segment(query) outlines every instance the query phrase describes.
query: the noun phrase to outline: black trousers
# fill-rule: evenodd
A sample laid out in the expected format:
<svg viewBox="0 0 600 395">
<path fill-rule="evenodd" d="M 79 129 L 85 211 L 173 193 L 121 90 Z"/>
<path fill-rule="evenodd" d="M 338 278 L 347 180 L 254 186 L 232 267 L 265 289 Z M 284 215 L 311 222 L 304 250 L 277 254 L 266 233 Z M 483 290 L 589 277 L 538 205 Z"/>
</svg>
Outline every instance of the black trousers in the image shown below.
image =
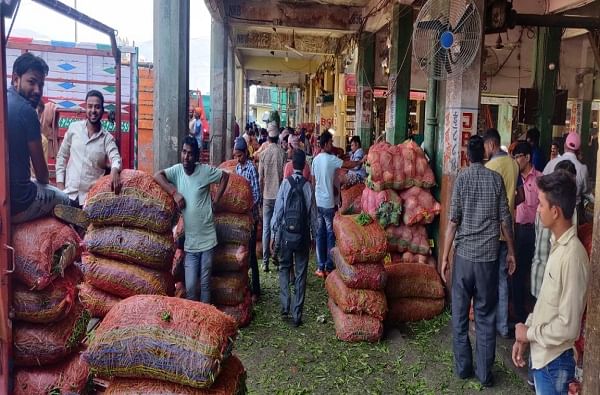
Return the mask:
<svg viewBox="0 0 600 395">
<path fill-rule="evenodd" d="M 498 260 L 487 262 L 473 262 L 455 254 L 453 267 L 452 290 L 452 316 L 453 346 L 455 369 L 458 376 L 462 378 L 468 378 L 473 373 L 473 360 L 471 343 L 468 335 L 470 302 L 473 298 L 476 335 L 476 361 L 477 365 L 476 376 L 483 385 L 491 383 L 492 377 L 492 367 L 495 359 L 496 337 L 496 307 L 498 299 Z"/>
<path fill-rule="evenodd" d="M 516 270 L 512 277 L 511 286 L 511 298 L 516 322 L 525 322 L 533 303 L 531 295 L 531 267 L 535 246 L 535 228 L 533 224 L 524 225 L 522 224 L 515 224 L 515 248 Z"/>
<path fill-rule="evenodd" d="M 295 249 L 287 248 L 283 245 L 280 252 L 279 281 L 281 310 L 282 314 L 287 314 L 291 313 L 294 320 L 299 322 L 302 318 L 305 296 L 306 284 L 308 263 L 310 251 L 310 245 L 308 244 Z M 294 290 L 294 297 L 290 292 L 290 272 L 295 271 Z"/>
</svg>

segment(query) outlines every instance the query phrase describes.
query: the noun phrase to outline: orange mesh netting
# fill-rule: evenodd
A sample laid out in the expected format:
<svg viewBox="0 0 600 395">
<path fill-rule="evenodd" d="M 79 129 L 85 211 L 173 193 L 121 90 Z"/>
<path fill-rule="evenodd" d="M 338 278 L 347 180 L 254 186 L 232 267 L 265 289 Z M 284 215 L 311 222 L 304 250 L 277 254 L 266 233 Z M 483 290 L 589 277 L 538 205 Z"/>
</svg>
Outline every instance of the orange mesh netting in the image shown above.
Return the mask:
<svg viewBox="0 0 600 395">
<path fill-rule="evenodd" d="M 40 219 L 16 225 L 13 234 L 13 245 L 15 249 L 15 258 L 16 264 L 15 277 L 31 289 L 41 290 L 48 286 L 54 278 L 63 275 L 65 268 L 72 264 L 81 254 L 81 240 L 75 231 L 69 226 L 52 217 Z"/>
<path fill-rule="evenodd" d="M 90 316 L 80 303 L 76 303 L 72 310 L 63 320 L 49 324 L 36 324 L 17 322 L 13 328 L 13 352 L 15 366 L 42 366 L 62 361 L 68 355 L 77 349 L 86 333 L 86 329 Z"/>
<path fill-rule="evenodd" d="M 217 273 L 222 272 L 247 272 L 249 263 L 249 253 L 247 245 L 225 244 L 221 244 L 216 247 L 213 256 L 213 272 Z"/>
<path fill-rule="evenodd" d="M 89 367 L 86 362 L 81 359 L 79 353 L 75 353 L 66 360 L 55 365 L 32 368 L 16 368 L 14 376 L 14 391 L 13 395 L 42 395 L 55 394 L 58 389 L 61 394 L 78 394 L 83 393 L 88 381 L 89 371 Z"/>
<path fill-rule="evenodd" d="M 363 191 L 365 188 L 365 184 L 361 183 L 346 189 L 342 189 L 341 194 L 341 205 L 340 210 L 342 214 L 356 214 L 360 213 L 362 209 L 361 204 L 361 198 Z"/>
<path fill-rule="evenodd" d="M 423 320 L 428 320 L 433 318 L 440 314 L 443 310 L 445 305 L 445 300 L 442 298 L 437 299 L 423 298 L 401 298 L 389 300 L 389 310 L 386 321 L 387 322 L 394 324 L 405 322 L 411 322 Z"/>
<path fill-rule="evenodd" d="M 222 162 L 218 167 L 218 168 L 228 172 L 229 173 L 234 173 L 236 167 L 238 163 L 237 159 L 232 159 Z"/>
<path fill-rule="evenodd" d="M 336 269 L 332 273 L 327 276 L 325 283 L 325 287 L 329 296 L 344 313 L 351 314 L 364 314 L 369 315 L 379 320 L 383 320 L 387 311 L 387 304 L 385 294 L 381 291 L 348 288 L 343 282 Z"/>
<path fill-rule="evenodd" d="M 376 192 L 368 188 L 364 188 L 361 198 L 361 204 L 362 210 L 369 214 L 374 219 L 378 221 L 381 226 L 385 227 L 389 225 L 396 225 L 400 224 L 402 208 L 401 199 L 395 191 L 388 189 L 378 192 Z"/>
<path fill-rule="evenodd" d="M 587 252 L 589 257 L 591 258 L 592 241 L 593 235 L 593 223 L 586 223 L 578 227 L 578 236 L 580 240 L 584 246 Z"/>
<path fill-rule="evenodd" d="M 335 303 L 331 297 L 328 299 L 328 306 L 334 321 L 336 336 L 340 340 L 348 342 L 358 342 L 363 341 L 372 342 L 376 342 L 380 340 L 383 334 L 383 322 L 371 316 L 365 315 L 345 314 Z"/>
<path fill-rule="evenodd" d="M 215 211 L 238 213 L 242 214 L 247 212 L 253 207 L 253 197 L 249 181 L 245 178 L 234 173 L 231 173 L 224 193 L 218 201 L 215 200 L 219 187 L 218 183 L 211 186 L 211 196 L 213 200 L 213 206 Z"/>
<path fill-rule="evenodd" d="M 235 306 L 217 305 L 216 306 L 219 310 L 230 316 L 235 320 L 238 327 L 243 327 L 247 326 L 250 322 L 252 317 L 252 302 L 251 298 L 250 293 L 246 293 L 244 300 L 244 302 L 239 304 Z"/>
<path fill-rule="evenodd" d="M 176 213 L 176 206 L 173 198 L 156 183 L 151 175 L 142 171 L 125 169 L 121 173 L 122 188 L 120 194 L 116 196 L 111 190 L 112 176 L 105 176 L 100 178 L 88 193 L 84 209 L 93 224 L 102 226 L 115 225 L 136 227 L 160 233 L 164 233 L 170 230 Z"/>
<path fill-rule="evenodd" d="M 184 281 L 184 267 L 185 253 L 183 249 L 177 249 L 173 258 L 172 268 L 171 269 L 171 273 L 175 281 L 176 282 L 180 281 Z M 213 263 L 213 271 L 214 269 L 214 261 Z"/>
<path fill-rule="evenodd" d="M 357 289 L 384 290 L 387 276 L 382 263 L 370 263 L 349 265 L 344 258 L 337 247 L 336 247 L 331 250 L 332 258 L 339 276 L 347 287 Z"/>
<path fill-rule="evenodd" d="M 334 218 L 333 226 L 336 238 L 336 244 L 348 263 L 352 264 L 364 262 L 380 262 L 384 257 L 387 251 L 387 241 L 385 231 L 378 223 L 374 221 L 367 225 L 363 226 L 357 223 L 357 215 L 344 215 L 336 214 Z"/>
<path fill-rule="evenodd" d="M 236 356 L 232 355 L 224 361 L 221 372 L 214 383 L 210 388 L 202 389 L 198 389 L 181 385 L 158 380 L 142 379 L 134 379 L 116 378 L 111 381 L 104 395 L 146 395 L 150 394 L 173 395 L 241 395 L 246 394 L 246 372 L 242 363 Z"/>
<path fill-rule="evenodd" d="M 92 317 L 99 318 L 103 318 L 108 312 L 113 307 L 123 299 L 98 289 L 87 283 L 83 283 L 78 286 L 79 290 L 79 299 L 82 304 L 90 313 Z"/>
<path fill-rule="evenodd" d="M 237 327 L 234 320 L 211 305 L 179 298 L 150 295 L 139 295 L 125 299 L 112 308 L 98 327 L 92 340 L 83 356 L 90 365 L 92 372 L 104 377 L 116 377 L 149 378 L 173 382 L 198 388 L 210 387 L 219 373 L 222 361 L 228 356 L 237 331 Z"/>
<path fill-rule="evenodd" d="M 417 254 L 407 251 L 403 253 L 391 253 L 391 260 L 385 264 L 411 263 L 429 264 L 435 267 L 436 263 L 434 256 L 429 255 Z"/>
<path fill-rule="evenodd" d="M 429 188 L 435 185 L 435 178 L 422 149 L 412 140 L 395 146 L 385 142 L 378 143 L 369 148 L 366 168 L 369 174 L 366 183 L 368 187 L 376 191 L 380 191 L 391 188 L 399 190 L 415 186 Z"/>
<path fill-rule="evenodd" d="M 241 303 L 243 303 L 249 290 L 249 283 L 248 272 L 247 272 L 233 273 L 235 272 L 214 274 L 211 278 L 211 302 L 217 305 L 235 306 Z"/>
<path fill-rule="evenodd" d="M 428 190 L 416 187 L 413 187 L 400 193 L 404 206 L 403 222 L 407 225 L 426 224 L 432 223 L 436 215 L 439 215 L 441 208 L 440 203 L 436 201 L 430 191 Z"/>
<path fill-rule="evenodd" d="M 411 226 L 401 225 L 399 226 L 388 226 L 385 230 L 386 235 L 390 252 L 396 252 L 401 253 L 408 251 L 418 254 L 430 255 L 431 251 L 425 227 L 422 225 L 417 225 Z"/>
<path fill-rule="evenodd" d="M 174 280 L 172 276 L 169 272 L 155 270 L 106 258 L 98 257 L 91 254 L 84 254 L 83 258 L 83 262 L 85 266 L 84 275 L 85 281 L 99 289 L 122 298 L 140 294 L 153 294 L 169 296 L 173 296 L 174 292 Z"/>
<path fill-rule="evenodd" d="M 13 289 L 13 299 L 12 303 L 15 319 L 33 323 L 48 323 L 55 322 L 65 317 L 70 311 L 77 297 L 77 290 L 76 285 L 81 279 L 81 273 L 74 265 L 65 270 L 65 276 L 54 281 L 42 291 L 33 291 L 23 284 L 16 282 Z"/>
<path fill-rule="evenodd" d="M 218 241 L 220 244 L 227 243 L 232 243 L 246 245 L 249 243 L 251 233 L 253 225 L 253 221 L 251 215 L 242 215 L 234 213 L 226 213 L 222 212 L 214 214 L 214 220 Z"/>
<path fill-rule="evenodd" d="M 85 236 L 85 243 L 87 250 L 95 254 L 128 262 L 159 270 L 169 270 L 172 265 L 172 261 L 175 250 L 175 246 L 171 233 L 163 234 L 159 234 L 134 228 L 114 227 L 104 227 L 102 228 L 90 227 Z"/>
<path fill-rule="evenodd" d="M 403 263 L 385 266 L 385 269 L 388 275 L 388 282 L 386 286 L 385 292 L 388 299 L 394 299 L 404 297 L 443 298 L 445 294 L 443 285 L 440 277 L 435 267 L 430 265 L 425 265 L 417 263 Z"/>
</svg>

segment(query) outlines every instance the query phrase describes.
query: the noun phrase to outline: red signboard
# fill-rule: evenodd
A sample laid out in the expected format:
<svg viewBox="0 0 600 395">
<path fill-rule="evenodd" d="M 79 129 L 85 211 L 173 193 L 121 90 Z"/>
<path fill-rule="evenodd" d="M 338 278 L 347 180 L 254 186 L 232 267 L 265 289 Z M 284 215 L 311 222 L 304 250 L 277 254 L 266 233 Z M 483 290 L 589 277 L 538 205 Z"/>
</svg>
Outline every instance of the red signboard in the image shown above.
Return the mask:
<svg viewBox="0 0 600 395">
<path fill-rule="evenodd" d="M 344 74 L 344 94 L 348 96 L 356 96 L 357 89 L 356 88 L 356 75 L 354 74 Z"/>
</svg>

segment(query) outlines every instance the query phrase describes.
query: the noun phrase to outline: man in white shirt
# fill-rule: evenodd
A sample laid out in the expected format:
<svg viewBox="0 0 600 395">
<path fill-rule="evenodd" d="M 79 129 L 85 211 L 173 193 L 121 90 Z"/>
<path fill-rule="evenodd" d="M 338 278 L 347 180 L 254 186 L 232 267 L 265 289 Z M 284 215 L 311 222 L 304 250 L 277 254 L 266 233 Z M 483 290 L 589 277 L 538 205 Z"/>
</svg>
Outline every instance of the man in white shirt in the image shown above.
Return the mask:
<svg viewBox="0 0 600 395">
<path fill-rule="evenodd" d="M 101 92 L 92 89 L 86 96 L 86 120 L 71 123 L 65 135 L 56 159 L 56 179 L 58 188 L 62 190 L 73 200 L 77 202 L 80 206 L 84 204 L 88 192 L 95 182 L 105 174 L 107 163 L 107 157 L 111 167 L 112 188 L 115 193 L 119 193 L 121 185 L 120 174 L 122 163 L 118 148 L 112 135 L 102 128 L 101 120 L 104 112 L 104 98 Z"/>
</svg>

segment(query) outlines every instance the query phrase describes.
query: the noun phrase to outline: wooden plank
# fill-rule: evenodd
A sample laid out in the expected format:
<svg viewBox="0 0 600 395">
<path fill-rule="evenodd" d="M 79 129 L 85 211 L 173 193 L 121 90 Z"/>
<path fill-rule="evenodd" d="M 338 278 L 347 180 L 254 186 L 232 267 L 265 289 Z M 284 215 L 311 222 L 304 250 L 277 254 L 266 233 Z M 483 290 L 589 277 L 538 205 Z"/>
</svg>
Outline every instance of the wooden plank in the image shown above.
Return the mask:
<svg viewBox="0 0 600 395">
<path fill-rule="evenodd" d="M 600 395 L 600 219 L 600 204 L 595 204 L 592 249 L 590 263 L 591 264 L 587 308 L 587 314 L 585 330 L 584 367 L 583 389 L 582 393 L 588 395 Z M 595 196 L 600 196 L 600 160 L 597 163 Z"/>
</svg>

